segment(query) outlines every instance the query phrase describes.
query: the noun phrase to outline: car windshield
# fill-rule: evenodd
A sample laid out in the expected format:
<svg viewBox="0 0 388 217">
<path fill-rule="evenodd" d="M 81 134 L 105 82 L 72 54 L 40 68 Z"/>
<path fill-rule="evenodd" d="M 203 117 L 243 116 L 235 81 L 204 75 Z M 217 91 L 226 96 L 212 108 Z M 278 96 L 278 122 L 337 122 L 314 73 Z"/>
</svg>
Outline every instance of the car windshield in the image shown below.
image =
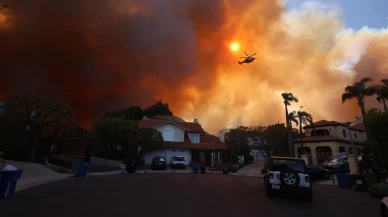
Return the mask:
<svg viewBox="0 0 388 217">
<path fill-rule="evenodd" d="M 163 158 L 154 158 L 154 161 L 165 161 L 165 159 Z"/>
<path fill-rule="evenodd" d="M 177 161 L 184 161 L 185 160 L 184 157 L 174 157 L 174 160 Z"/>
<path fill-rule="evenodd" d="M 342 162 L 344 160 L 341 158 L 333 158 L 329 161 L 332 163 Z"/>
<path fill-rule="evenodd" d="M 304 161 L 298 160 L 279 159 L 278 159 L 273 159 L 273 162 L 271 170 L 276 171 L 280 171 L 288 167 L 296 171 L 303 172 L 305 172 L 305 166 Z"/>
</svg>

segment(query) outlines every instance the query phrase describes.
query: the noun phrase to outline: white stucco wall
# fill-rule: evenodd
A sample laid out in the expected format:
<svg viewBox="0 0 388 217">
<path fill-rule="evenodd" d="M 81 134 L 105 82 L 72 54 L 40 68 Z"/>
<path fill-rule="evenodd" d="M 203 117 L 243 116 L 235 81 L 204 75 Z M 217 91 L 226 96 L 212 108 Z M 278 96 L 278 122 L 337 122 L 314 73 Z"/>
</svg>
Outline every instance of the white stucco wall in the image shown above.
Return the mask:
<svg viewBox="0 0 388 217">
<path fill-rule="evenodd" d="M 166 159 L 167 163 L 167 165 L 170 165 L 170 159 L 175 155 L 183 156 L 185 159 L 187 164 L 191 162 L 191 154 L 190 150 L 168 149 L 164 151 L 156 151 L 144 154 L 145 165 L 146 164 L 151 164 L 154 157 L 163 157 Z"/>
</svg>

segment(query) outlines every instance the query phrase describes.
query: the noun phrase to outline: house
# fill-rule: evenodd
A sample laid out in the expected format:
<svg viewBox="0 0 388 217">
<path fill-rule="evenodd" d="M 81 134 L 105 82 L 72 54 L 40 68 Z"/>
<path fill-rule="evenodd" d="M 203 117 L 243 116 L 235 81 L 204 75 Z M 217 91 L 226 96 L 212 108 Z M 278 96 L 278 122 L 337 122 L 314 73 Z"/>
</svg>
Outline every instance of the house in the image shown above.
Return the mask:
<svg viewBox="0 0 388 217">
<path fill-rule="evenodd" d="M 159 150 L 144 154 L 143 157 L 145 164 L 151 164 L 153 158 L 157 156 L 164 157 L 169 165 L 170 159 L 175 155 L 179 155 L 184 157 L 188 163 L 196 161 L 199 162 L 205 162 L 209 165 L 214 165 L 214 163 L 221 163 L 222 159 L 221 155 L 227 152 L 228 148 L 224 142 L 224 132 L 220 131 L 220 137 L 209 135 L 202 128 L 197 119 L 194 119 L 194 122 L 185 122 L 181 121 L 164 119 L 165 120 L 144 118 L 139 121 L 139 128 L 151 127 L 156 129 L 161 132 L 164 140 L 164 147 Z"/>
<path fill-rule="evenodd" d="M 302 128 L 305 130 L 303 140 L 303 144 L 305 153 L 310 155 L 312 159 L 311 160 L 313 164 L 320 164 L 330 157 L 339 153 L 340 152 L 353 152 L 351 142 L 352 139 L 357 152 L 355 153 L 359 154 L 363 147 L 363 144 L 366 139 L 365 127 L 363 123 L 360 123 L 350 126 L 350 136 L 346 124 L 335 121 L 322 120 L 317 122 L 312 125 L 308 125 Z M 294 143 L 295 152 L 299 157 L 301 153 L 300 138 L 295 138 Z"/>
</svg>

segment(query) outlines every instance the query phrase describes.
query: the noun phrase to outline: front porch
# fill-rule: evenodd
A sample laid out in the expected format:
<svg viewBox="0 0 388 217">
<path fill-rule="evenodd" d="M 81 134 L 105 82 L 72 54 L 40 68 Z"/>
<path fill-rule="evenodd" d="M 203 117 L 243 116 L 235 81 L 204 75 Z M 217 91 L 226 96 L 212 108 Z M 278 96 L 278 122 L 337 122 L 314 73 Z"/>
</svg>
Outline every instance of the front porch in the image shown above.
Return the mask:
<svg viewBox="0 0 388 217">
<path fill-rule="evenodd" d="M 222 155 L 226 153 L 226 151 L 220 150 L 191 150 L 191 162 L 202 163 L 206 164 L 207 166 L 212 167 L 217 163 L 221 163 L 223 162 L 222 157 Z"/>
</svg>

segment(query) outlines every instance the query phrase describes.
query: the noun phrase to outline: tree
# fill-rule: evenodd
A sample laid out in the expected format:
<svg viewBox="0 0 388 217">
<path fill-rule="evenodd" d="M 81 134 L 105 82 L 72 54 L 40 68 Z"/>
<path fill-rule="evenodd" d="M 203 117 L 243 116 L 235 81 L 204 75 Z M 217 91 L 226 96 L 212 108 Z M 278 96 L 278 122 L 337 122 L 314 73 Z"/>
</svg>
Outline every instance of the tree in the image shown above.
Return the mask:
<svg viewBox="0 0 388 217">
<path fill-rule="evenodd" d="M 387 129 L 388 123 L 388 112 L 381 112 L 380 110 L 376 109 L 370 109 L 367 114 L 368 122 L 370 126 L 370 130 L 372 139 L 378 143 L 378 156 L 380 160 L 384 165 L 387 170 L 388 168 L 388 127 Z"/>
<path fill-rule="evenodd" d="M 4 115 L 18 122 L 22 123 L 24 129 L 29 135 L 29 139 L 30 159 L 35 162 L 37 142 L 45 135 L 48 136 L 53 134 L 53 132 L 57 132 L 73 121 L 73 110 L 62 101 L 56 99 L 54 95 L 47 97 L 42 97 L 36 96 L 30 91 L 22 93 L 13 93 L 7 99 L 4 104 Z"/>
<path fill-rule="evenodd" d="M 104 116 L 104 118 L 123 117 L 124 117 L 127 119 L 129 119 L 137 121 L 142 119 L 143 117 L 143 111 L 141 107 L 135 106 L 131 106 L 126 109 L 120 110 L 113 112 L 107 112 Z"/>
<path fill-rule="evenodd" d="M 265 131 L 266 135 L 274 135 L 270 137 L 268 136 L 267 136 L 266 141 L 267 139 L 268 143 L 273 145 L 273 155 L 282 156 L 289 156 L 288 149 L 288 145 L 287 136 L 288 132 L 287 128 L 284 123 L 280 124 L 278 123 L 276 124 L 267 126 Z"/>
<path fill-rule="evenodd" d="M 103 145 L 106 149 L 111 151 L 114 157 L 118 157 L 124 160 L 130 157 L 135 157 L 137 152 L 138 140 L 137 136 L 138 128 L 138 123 L 135 121 L 126 119 L 123 117 L 119 118 L 105 118 L 101 119 L 97 122 L 93 123 L 93 134 L 97 135 Z"/>
<path fill-rule="evenodd" d="M 376 148 L 373 141 L 371 140 L 370 131 L 367 121 L 367 116 L 365 108 L 364 101 L 365 97 L 374 95 L 377 91 L 377 90 L 376 86 L 370 86 L 366 87 L 366 83 L 371 82 L 371 78 L 364 78 L 357 82 L 356 82 L 352 85 L 348 85 L 345 89 L 345 93 L 342 94 L 342 103 L 355 98 L 356 99 L 361 110 L 365 126 L 366 132 L 366 134 L 368 142 L 372 147 L 370 148 L 372 153 L 374 165 L 376 167 L 378 166 Z"/>
<path fill-rule="evenodd" d="M 256 146 L 258 148 L 265 160 L 266 164 L 268 164 L 268 160 L 271 156 L 274 149 L 274 143 L 276 135 L 275 134 L 268 131 L 268 128 L 261 126 L 256 126 L 252 127 L 248 127 L 248 139 L 250 142 L 252 146 Z"/>
<path fill-rule="evenodd" d="M 291 122 L 289 118 L 288 107 L 289 106 L 291 105 L 291 102 L 299 102 L 298 98 L 291 93 L 282 93 L 282 97 L 284 101 L 286 116 L 286 121 L 288 132 L 288 146 L 290 157 L 295 157 L 293 141 L 292 129 Z"/>
<path fill-rule="evenodd" d="M 232 160 L 235 161 L 238 155 L 244 155 L 247 153 L 249 154 L 250 149 L 247 134 L 248 127 L 240 126 L 234 129 L 226 129 L 225 136 L 225 142 L 229 148 L 232 155 Z"/>
<path fill-rule="evenodd" d="M 138 135 L 139 143 L 143 153 L 147 153 L 156 150 L 161 149 L 163 145 L 163 137 L 161 133 L 157 130 L 153 128 L 140 128 L 138 131 Z"/>
<path fill-rule="evenodd" d="M 388 109 L 386 104 L 386 100 L 388 100 L 388 79 L 383 79 L 380 81 L 384 84 L 380 85 L 378 85 L 376 86 L 377 92 L 376 91 L 377 97 L 378 98 L 376 98 L 379 103 L 383 103 L 385 113 L 386 111 L 387 113 Z"/>
<path fill-rule="evenodd" d="M 158 115 L 162 115 L 171 116 L 174 114 L 170 111 L 169 106 L 167 103 L 163 103 L 162 101 L 157 101 L 155 104 L 149 107 L 145 108 L 143 113 L 145 116 L 152 117 Z"/>
</svg>

